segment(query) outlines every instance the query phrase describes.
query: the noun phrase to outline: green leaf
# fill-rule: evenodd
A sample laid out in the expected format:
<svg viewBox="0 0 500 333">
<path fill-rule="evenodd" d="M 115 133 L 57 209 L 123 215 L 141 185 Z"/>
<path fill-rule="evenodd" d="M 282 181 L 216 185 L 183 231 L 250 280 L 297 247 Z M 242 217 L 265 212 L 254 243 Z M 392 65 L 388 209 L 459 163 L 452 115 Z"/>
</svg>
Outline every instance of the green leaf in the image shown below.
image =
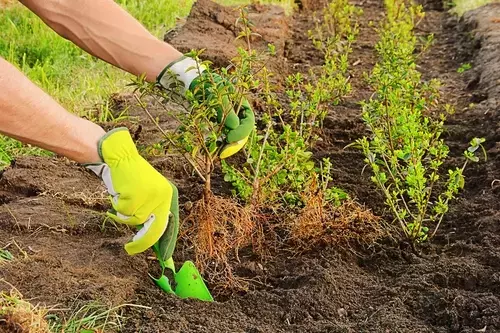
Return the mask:
<svg viewBox="0 0 500 333">
<path fill-rule="evenodd" d="M 11 252 L 5 249 L 0 249 L 0 263 L 2 260 L 6 261 L 10 261 L 14 259 L 14 257 L 11 253 Z"/>
<path fill-rule="evenodd" d="M 475 146 L 472 146 L 468 147 L 468 149 L 467 150 L 472 153 L 476 152 L 477 150 L 478 148 L 479 150 L 479 145 Z"/>
</svg>

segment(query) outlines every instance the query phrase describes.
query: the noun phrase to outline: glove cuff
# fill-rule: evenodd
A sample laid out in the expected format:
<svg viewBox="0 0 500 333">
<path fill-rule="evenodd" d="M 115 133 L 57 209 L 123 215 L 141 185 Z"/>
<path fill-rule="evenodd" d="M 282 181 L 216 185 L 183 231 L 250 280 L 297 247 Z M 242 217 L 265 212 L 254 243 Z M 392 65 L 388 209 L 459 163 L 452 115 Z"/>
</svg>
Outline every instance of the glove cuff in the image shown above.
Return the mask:
<svg viewBox="0 0 500 333">
<path fill-rule="evenodd" d="M 202 72 L 206 70 L 205 66 L 199 63 L 195 59 L 185 56 L 184 56 L 179 59 L 167 65 L 160 73 L 157 78 L 157 83 L 161 85 L 163 88 L 167 89 L 172 86 L 175 81 L 179 81 L 183 84 L 182 89 L 184 93 L 189 89 L 193 80 L 199 76 Z"/>
<path fill-rule="evenodd" d="M 98 153 L 102 163 L 85 163 L 81 165 L 91 170 L 98 176 L 102 178 L 103 173 L 108 166 L 109 162 L 110 164 L 123 157 L 138 154 L 137 149 L 130 135 L 128 128 L 124 127 L 118 127 L 108 132 L 99 139 L 98 144 Z"/>
</svg>

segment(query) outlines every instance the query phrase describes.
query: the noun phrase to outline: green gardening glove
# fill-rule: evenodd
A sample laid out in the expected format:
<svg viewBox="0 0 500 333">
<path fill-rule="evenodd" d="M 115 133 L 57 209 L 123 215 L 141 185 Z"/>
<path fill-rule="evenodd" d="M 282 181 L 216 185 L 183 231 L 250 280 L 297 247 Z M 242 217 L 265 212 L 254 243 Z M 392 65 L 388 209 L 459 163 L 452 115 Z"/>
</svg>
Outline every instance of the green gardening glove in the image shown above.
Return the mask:
<svg viewBox="0 0 500 333">
<path fill-rule="evenodd" d="M 109 217 L 120 223 L 135 226 L 140 229 L 130 242 L 125 244 L 125 249 L 129 255 L 133 255 L 143 252 L 157 244 L 161 255 L 161 260 L 166 260 L 170 258 L 174 249 L 179 227 L 178 200 L 177 188 L 156 170 L 139 154 L 127 128 L 118 128 L 108 132 L 98 143 L 99 154 L 103 163 L 85 165 L 102 179 L 111 197 L 111 202 L 113 210 L 107 213 Z"/>
<path fill-rule="evenodd" d="M 227 113 L 224 124 L 227 131 L 226 144 L 222 149 L 220 155 L 221 159 L 227 158 L 240 150 L 246 143 L 250 134 L 254 128 L 255 122 L 254 114 L 248 101 L 244 97 L 238 116 L 235 112 L 229 99 L 226 94 L 223 99 L 222 104 L 216 107 L 217 117 L 218 123 L 222 122 L 225 109 Z M 184 56 L 179 59 L 169 64 L 158 76 L 157 81 L 162 87 L 167 88 L 171 86 L 173 80 L 181 81 L 185 93 L 189 89 L 202 103 L 204 98 L 210 99 L 212 95 L 210 91 L 213 87 L 203 76 L 207 74 L 203 65 L 199 65 L 195 60 L 189 57 Z M 222 86 L 227 87 L 229 93 L 234 92 L 234 87 L 232 83 L 216 74 L 211 74 L 218 87 Z M 228 108 L 231 111 L 227 112 Z"/>
</svg>

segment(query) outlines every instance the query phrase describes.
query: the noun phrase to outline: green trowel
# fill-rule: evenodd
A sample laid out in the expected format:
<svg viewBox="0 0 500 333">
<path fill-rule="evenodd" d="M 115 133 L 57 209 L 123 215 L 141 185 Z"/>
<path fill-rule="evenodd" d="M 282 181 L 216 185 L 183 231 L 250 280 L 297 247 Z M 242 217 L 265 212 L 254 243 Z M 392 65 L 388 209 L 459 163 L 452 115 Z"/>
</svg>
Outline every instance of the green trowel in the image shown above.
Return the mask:
<svg viewBox="0 0 500 333">
<path fill-rule="evenodd" d="M 156 278 L 149 274 L 151 278 L 161 289 L 167 293 L 174 294 L 181 298 L 192 298 L 204 301 L 212 302 L 213 298 L 193 262 L 187 260 L 177 272 L 171 255 L 174 251 L 178 234 L 179 228 L 178 195 L 177 189 L 172 183 L 173 193 L 171 207 L 171 212 L 167 229 L 156 244 L 152 248 L 159 262 L 161 269 L 161 276 Z M 164 274 L 167 268 L 172 274 L 174 282 L 172 281 Z"/>
<path fill-rule="evenodd" d="M 182 266 L 179 271 L 176 272 L 175 266 L 172 257 L 164 261 L 160 259 L 158 244 L 153 247 L 159 261 L 162 271 L 161 277 L 157 279 L 150 274 L 151 279 L 166 293 L 174 294 L 181 298 L 192 298 L 212 302 L 213 298 L 203 280 L 201 275 L 192 261 L 186 261 Z M 172 287 L 170 279 L 165 274 L 165 269 L 169 269 L 173 273 L 174 281 L 174 287 Z"/>
</svg>

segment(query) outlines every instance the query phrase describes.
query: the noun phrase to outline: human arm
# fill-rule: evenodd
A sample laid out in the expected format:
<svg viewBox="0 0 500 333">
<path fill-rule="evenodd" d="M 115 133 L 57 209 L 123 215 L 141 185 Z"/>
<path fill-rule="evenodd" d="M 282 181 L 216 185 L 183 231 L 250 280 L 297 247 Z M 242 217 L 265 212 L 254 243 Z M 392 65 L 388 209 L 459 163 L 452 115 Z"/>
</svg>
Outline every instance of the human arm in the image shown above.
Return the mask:
<svg viewBox="0 0 500 333">
<path fill-rule="evenodd" d="M 0 132 L 23 142 L 29 143 L 67 157 L 77 162 L 86 163 L 99 162 L 100 158 L 97 151 L 98 140 L 106 133 L 101 127 L 87 120 L 78 117 L 68 112 L 41 89 L 34 84 L 10 63 L 0 57 Z"/>
<path fill-rule="evenodd" d="M 60 35 L 68 39 L 89 53 L 136 76 L 144 74 L 150 82 L 154 82 L 161 71 L 170 63 L 180 58 L 182 54 L 173 47 L 155 37 L 133 17 L 112 0 L 19 0 L 23 4 L 36 14 L 49 26 Z"/>
<path fill-rule="evenodd" d="M 145 251 L 161 239 L 159 244 L 163 259 L 167 259 L 172 255 L 178 228 L 178 214 L 177 191 L 174 185 L 167 180 L 144 159 L 140 156 L 127 130 L 122 128 L 107 133 L 98 125 L 69 113 L 53 99 L 34 84 L 10 63 L 0 57 L 0 133 L 54 152 L 77 162 L 85 164 L 101 178 L 106 186 L 111 197 L 114 211 L 107 214 L 118 222 L 134 225 L 143 225 L 142 230 L 124 247 L 130 255 Z M 170 213 L 174 214 L 168 233 L 166 233 Z"/>
</svg>

